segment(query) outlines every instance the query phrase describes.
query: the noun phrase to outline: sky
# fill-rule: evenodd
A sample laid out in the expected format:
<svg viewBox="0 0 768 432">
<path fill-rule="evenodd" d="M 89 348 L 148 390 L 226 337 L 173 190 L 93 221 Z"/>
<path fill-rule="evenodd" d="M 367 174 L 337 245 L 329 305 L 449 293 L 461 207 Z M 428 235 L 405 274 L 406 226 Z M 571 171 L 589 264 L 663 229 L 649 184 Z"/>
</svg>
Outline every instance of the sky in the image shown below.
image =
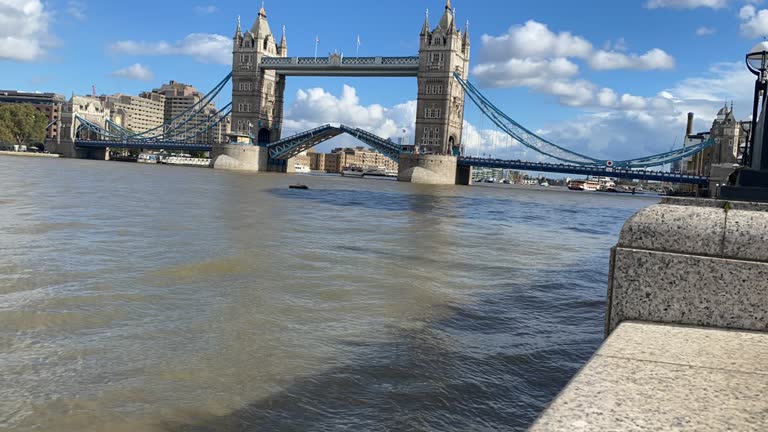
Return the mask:
<svg viewBox="0 0 768 432">
<path fill-rule="evenodd" d="M 760 0 L 473 0 L 453 0 L 458 25 L 469 23 L 472 50 L 470 80 L 508 116 L 559 145 L 596 158 L 620 160 L 668 151 L 681 146 L 688 111 L 696 113 L 696 131 L 708 131 L 717 112 L 727 102 L 740 120 L 750 116 L 754 77 L 744 66 L 745 53 L 768 34 L 768 6 Z M 231 70 L 232 39 L 238 15 L 247 29 L 256 18 L 261 2 L 253 0 L 208 1 L 166 0 L 119 2 L 87 0 L 0 0 L 0 89 L 89 95 L 93 85 L 99 94 L 139 94 L 171 80 L 192 84 L 205 93 Z M 361 56 L 416 56 L 426 10 L 430 10 L 430 25 L 435 28 L 445 7 L 445 0 L 335 1 L 267 0 L 265 6 L 272 31 L 278 34 L 285 25 L 290 56 L 314 56 L 316 37 L 319 56 L 335 51 L 354 56 L 359 34 Z M 284 135 L 330 122 L 359 126 L 385 137 L 413 139 L 416 104 L 416 80 L 412 78 L 359 78 L 289 77 L 286 92 Z M 467 153 L 536 160 L 538 156 L 504 135 L 467 100 L 464 142 Z M 326 144 L 320 150 L 353 143 L 344 139 Z M 217 100 L 219 107 L 230 101 L 228 89 Z"/>
</svg>

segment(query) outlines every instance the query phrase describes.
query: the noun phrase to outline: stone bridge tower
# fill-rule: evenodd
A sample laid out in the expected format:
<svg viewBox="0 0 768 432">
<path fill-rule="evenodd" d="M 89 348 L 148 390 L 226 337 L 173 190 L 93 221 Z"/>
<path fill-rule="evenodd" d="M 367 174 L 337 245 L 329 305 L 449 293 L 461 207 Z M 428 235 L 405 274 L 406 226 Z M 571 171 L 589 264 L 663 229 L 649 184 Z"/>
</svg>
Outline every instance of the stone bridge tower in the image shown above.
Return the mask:
<svg viewBox="0 0 768 432">
<path fill-rule="evenodd" d="M 283 113 L 283 101 L 285 85 L 285 77 L 269 70 L 263 70 L 259 68 L 262 57 L 287 57 L 288 49 L 284 26 L 281 41 L 277 42 L 268 24 L 266 11 L 262 5 L 255 23 L 249 31 L 242 32 L 239 16 L 233 41 L 232 88 L 232 133 L 252 136 L 255 143 L 264 144 L 279 140 L 281 136 Z"/>
<path fill-rule="evenodd" d="M 460 154 L 464 114 L 465 92 L 452 76 L 456 72 L 467 80 L 470 56 L 470 45 L 468 24 L 463 34 L 456 28 L 454 11 L 451 6 L 451 1 L 447 0 L 444 12 L 436 29 L 430 30 L 428 11 L 421 34 L 419 55 L 418 94 L 415 143 L 421 153 L 452 155 L 456 156 Z"/>
</svg>

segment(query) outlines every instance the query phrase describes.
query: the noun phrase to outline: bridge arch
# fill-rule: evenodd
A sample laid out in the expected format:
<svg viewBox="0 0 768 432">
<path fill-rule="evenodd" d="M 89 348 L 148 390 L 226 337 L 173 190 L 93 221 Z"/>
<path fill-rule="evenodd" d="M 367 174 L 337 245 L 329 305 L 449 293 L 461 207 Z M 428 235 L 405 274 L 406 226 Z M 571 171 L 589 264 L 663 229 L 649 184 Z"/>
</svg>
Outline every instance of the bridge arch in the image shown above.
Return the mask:
<svg viewBox="0 0 768 432">
<path fill-rule="evenodd" d="M 271 139 L 271 133 L 268 129 L 264 128 L 261 128 L 258 133 L 257 138 L 257 143 L 260 145 L 266 145 L 270 143 Z"/>
</svg>

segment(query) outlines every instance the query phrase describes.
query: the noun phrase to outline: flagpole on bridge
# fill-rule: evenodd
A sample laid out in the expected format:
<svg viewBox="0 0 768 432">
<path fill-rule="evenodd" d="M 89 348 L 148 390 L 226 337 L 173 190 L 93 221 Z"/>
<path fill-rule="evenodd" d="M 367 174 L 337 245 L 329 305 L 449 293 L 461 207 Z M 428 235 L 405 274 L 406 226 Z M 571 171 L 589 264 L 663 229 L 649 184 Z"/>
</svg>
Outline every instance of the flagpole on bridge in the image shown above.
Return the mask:
<svg viewBox="0 0 768 432">
<path fill-rule="evenodd" d="M 359 49 L 361 45 L 360 35 L 358 33 L 356 43 L 356 57 L 359 57 Z"/>
</svg>

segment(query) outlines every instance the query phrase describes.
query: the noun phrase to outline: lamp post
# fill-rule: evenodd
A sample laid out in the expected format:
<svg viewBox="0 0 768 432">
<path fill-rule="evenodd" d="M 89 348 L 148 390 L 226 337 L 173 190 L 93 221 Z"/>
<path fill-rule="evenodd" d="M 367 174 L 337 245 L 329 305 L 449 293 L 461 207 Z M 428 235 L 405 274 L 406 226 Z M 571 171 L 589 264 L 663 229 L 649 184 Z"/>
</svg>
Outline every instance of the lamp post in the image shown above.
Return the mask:
<svg viewBox="0 0 768 432">
<path fill-rule="evenodd" d="M 757 131 L 758 117 L 758 109 L 766 93 L 766 72 L 768 69 L 768 41 L 763 41 L 754 46 L 746 56 L 746 63 L 747 67 L 756 77 L 754 94 L 752 123 L 750 131 L 750 140 L 744 155 L 742 163 L 745 166 L 753 166 L 756 170 L 764 167 L 768 168 L 768 164 L 763 165 L 761 160 L 768 156 L 768 152 L 764 155 L 762 154 L 763 140 L 763 136 L 759 137 L 760 142 L 756 142 L 758 133 L 764 134 L 764 130 Z"/>
<path fill-rule="evenodd" d="M 755 87 L 753 106 L 753 116 L 750 131 L 750 140 L 746 147 L 742 162 L 743 166 L 732 173 L 727 186 L 722 186 L 720 190 L 720 196 L 724 199 L 734 200 L 768 202 L 768 123 L 768 115 L 766 103 L 766 98 L 768 91 L 768 41 L 763 41 L 754 46 L 746 56 L 746 66 L 757 77 Z M 762 112 L 758 116 L 758 109 L 762 105 Z"/>
</svg>

